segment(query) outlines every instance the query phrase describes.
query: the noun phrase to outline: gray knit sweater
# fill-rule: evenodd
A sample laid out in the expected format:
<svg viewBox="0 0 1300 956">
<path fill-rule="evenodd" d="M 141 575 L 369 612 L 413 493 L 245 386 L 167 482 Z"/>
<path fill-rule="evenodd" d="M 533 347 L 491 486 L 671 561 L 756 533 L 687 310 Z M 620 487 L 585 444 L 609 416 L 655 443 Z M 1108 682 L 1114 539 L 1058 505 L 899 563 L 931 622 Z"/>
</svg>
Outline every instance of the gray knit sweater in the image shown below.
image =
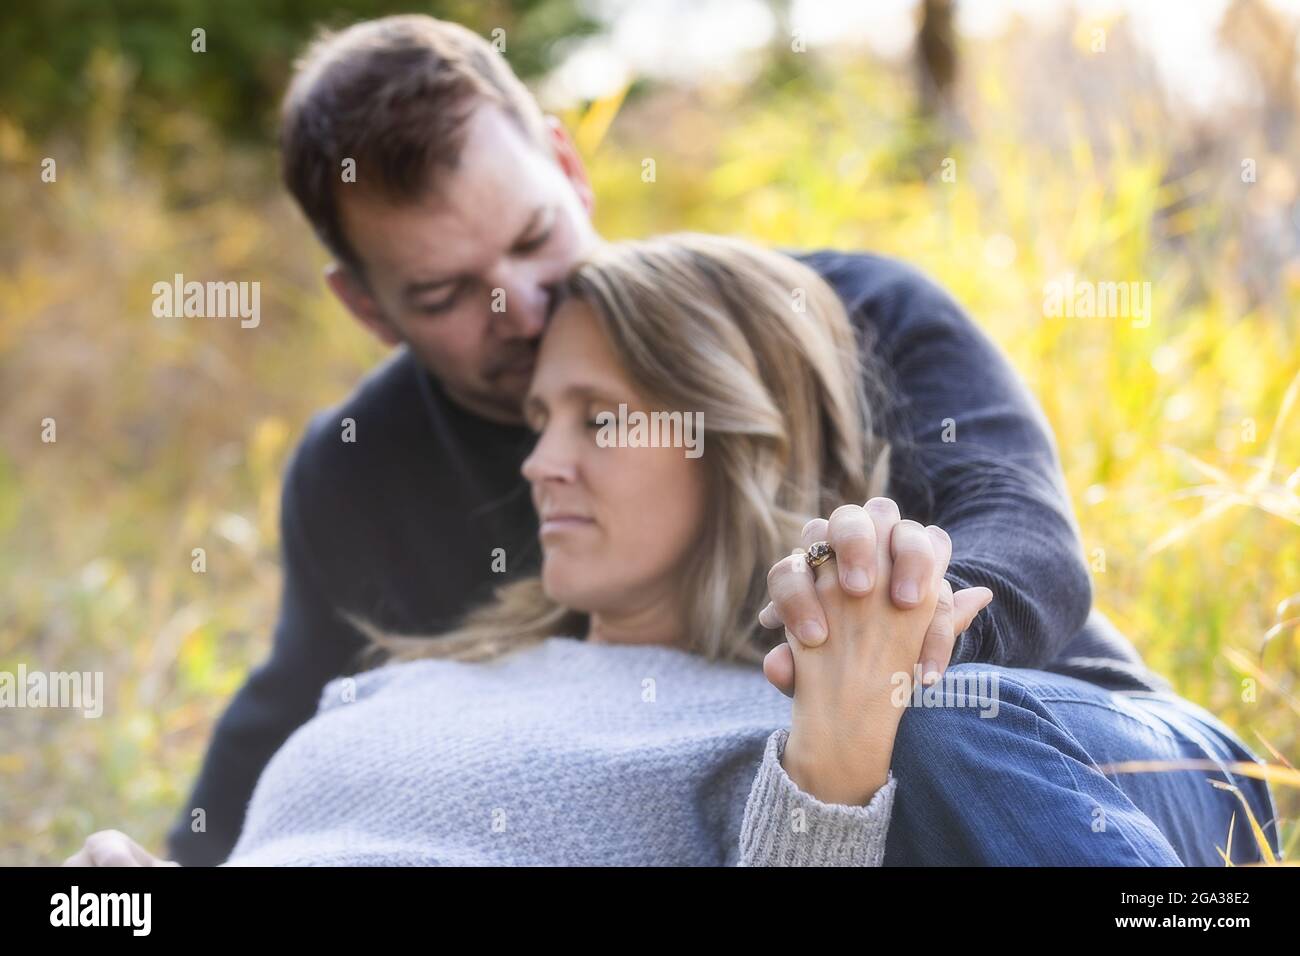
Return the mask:
<svg viewBox="0 0 1300 956">
<path fill-rule="evenodd" d="M 780 764 L 793 706 L 754 666 L 711 662 L 688 651 L 657 645 L 614 645 L 554 637 L 486 664 L 423 660 L 391 665 L 326 684 L 316 716 L 294 732 L 265 768 L 251 797 L 243 831 L 226 865 L 881 865 L 897 780 L 892 775 L 866 806 L 828 805 L 799 790 Z"/>
</svg>

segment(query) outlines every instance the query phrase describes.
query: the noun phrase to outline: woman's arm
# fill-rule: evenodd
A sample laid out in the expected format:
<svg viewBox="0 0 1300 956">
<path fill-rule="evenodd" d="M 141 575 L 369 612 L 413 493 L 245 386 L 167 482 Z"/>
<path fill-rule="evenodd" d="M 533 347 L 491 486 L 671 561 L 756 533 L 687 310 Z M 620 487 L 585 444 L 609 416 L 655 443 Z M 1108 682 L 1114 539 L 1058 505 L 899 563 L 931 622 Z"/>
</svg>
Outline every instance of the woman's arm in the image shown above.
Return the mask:
<svg viewBox="0 0 1300 956">
<path fill-rule="evenodd" d="M 799 788 L 781 764 L 790 731 L 781 728 L 769 736 L 762 761 L 748 800 L 740 833 L 740 866 L 882 866 L 897 780 L 889 773 L 887 783 L 873 794 L 865 805 L 827 803 Z"/>
<path fill-rule="evenodd" d="M 951 628 L 953 592 L 943 578 L 951 556 L 951 543 L 941 530 L 901 520 L 897 506 L 887 498 L 873 498 L 865 507 L 843 506 L 827 520 L 817 518 L 804 528 L 803 549 L 777 563 L 769 574 L 769 591 L 787 589 L 790 575 L 815 575 L 814 586 L 827 615 L 827 639 L 811 649 L 787 634 L 797 673 L 791 728 L 772 733 L 746 805 L 740 836 L 740 865 L 881 865 L 897 782 L 890 771 L 894 742 L 919 669 L 920 653 L 932 620 Z M 878 583 L 867 596 L 851 595 L 842 589 L 833 558 L 811 569 L 802 551 L 815 541 L 875 539 Z M 899 611 L 888 596 L 893 552 L 900 547 L 932 559 L 935 577 L 930 597 L 914 608 Z"/>
</svg>

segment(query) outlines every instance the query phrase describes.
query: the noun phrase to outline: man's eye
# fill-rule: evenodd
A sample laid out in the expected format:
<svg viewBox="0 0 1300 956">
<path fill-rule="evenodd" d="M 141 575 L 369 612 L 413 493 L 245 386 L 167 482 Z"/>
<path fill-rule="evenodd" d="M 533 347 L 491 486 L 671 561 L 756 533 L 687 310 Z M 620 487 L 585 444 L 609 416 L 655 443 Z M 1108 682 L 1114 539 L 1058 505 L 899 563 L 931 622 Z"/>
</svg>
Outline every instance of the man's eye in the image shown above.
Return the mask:
<svg viewBox="0 0 1300 956">
<path fill-rule="evenodd" d="M 442 314 L 450 310 L 455 304 L 460 294 L 456 294 L 439 302 L 430 304 L 422 304 L 417 307 L 417 311 L 423 314 L 432 315 Z"/>
<path fill-rule="evenodd" d="M 517 253 L 526 254 L 533 252 L 542 247 L 551 236 L 552 230 L 548 228 L 545 232 L 534 238 L 526 240 L 517 245 L 516 249 Z"/>
</svg>

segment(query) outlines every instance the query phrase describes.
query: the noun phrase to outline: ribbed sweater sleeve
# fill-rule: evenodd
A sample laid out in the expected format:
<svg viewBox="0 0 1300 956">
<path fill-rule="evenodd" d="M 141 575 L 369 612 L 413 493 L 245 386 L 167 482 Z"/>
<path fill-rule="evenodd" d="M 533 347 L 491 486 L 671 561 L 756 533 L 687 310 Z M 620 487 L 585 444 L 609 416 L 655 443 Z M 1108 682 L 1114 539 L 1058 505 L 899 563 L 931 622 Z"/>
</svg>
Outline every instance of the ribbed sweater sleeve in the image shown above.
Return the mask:
<svg viewBox="0 0 1300 956">
<path fill-rule="evenodd" d="M 747 801 L 741 827 L 739 866 L 882 866 L 897 782 L 891 771 L 886 783 L 865 806 L 827 804 L 799 789 L 780 763 L 789 733 L 785 728 L 774 731 L 768 738 L 761 763 Z"/>
</svg>

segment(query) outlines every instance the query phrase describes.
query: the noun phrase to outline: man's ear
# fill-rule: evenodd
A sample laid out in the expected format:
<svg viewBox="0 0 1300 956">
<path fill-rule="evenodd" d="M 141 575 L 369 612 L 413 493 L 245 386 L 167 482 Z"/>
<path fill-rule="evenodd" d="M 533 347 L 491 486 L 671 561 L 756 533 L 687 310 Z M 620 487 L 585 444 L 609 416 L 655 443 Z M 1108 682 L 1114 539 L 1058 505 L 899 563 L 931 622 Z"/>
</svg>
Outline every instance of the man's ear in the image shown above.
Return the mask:
<svg viewBox="0 0 1300 956">
<path fill-rule="evenodd" d="M 378 304 L 352 269 L 339 263 L 331 263 L 325 270 L 325 279 L 328 286 L 347 309 L 368 331 L 386 345 L 393 346 L 401 344 L 402 340 L 389 321 L 384 317 Z"/>
<path fill-rule="evenodd" d="M 549 114 L 545 117 L 550 134 L 552 149 L 560 168 L 572 185 L 589 217 L 593 214 L 594 206 L 594 195 L 587 172 L 575 145 L 558 117 Z"/>
</svg>

